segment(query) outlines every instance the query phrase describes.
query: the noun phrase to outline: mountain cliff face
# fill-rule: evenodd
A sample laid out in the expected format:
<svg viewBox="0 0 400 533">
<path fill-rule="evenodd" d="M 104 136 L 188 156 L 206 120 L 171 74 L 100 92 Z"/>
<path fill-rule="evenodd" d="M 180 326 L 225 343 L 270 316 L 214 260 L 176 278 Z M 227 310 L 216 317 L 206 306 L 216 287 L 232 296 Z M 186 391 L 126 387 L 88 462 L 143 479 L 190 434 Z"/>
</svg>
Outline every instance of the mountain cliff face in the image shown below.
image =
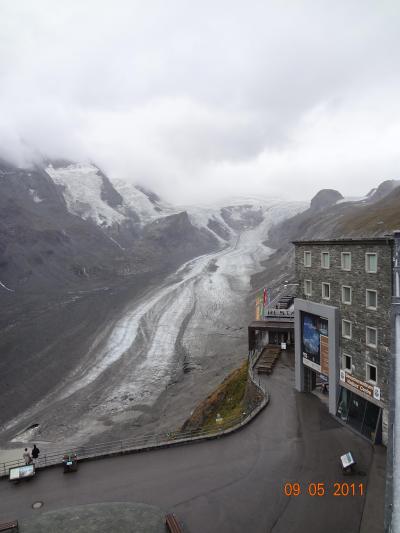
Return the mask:
<svg viewBox="0 0 400 533">
<path fill-rule="evenodd" d="M 387 180 L 371 191 L 362 200 L 346 201 L 339 192 L 331 190 L 320 191 L 312 200 L 308 209 L 272 227 L 267 237 L 266 244 L 277 250 L 264 264 L 265 270 L 252 278 L 252 285 L 254 289 L 263 286 L 277 287 L 287 280 L 293 280 L 294 272 L 294 248 L 291 243 L 295 240 L 306 240 L 351 237 L 381 236 L 400 228 L 400 180 Z"/>
<path fill-rule="evenodd" d="M 38 292 L 91 288 L 141 274 L 164 275 L 196 256 L 217 251 L 236 241 L 241 232 L 257 226 L 266 218 L 273 202 L 267 199 L 234 199 L 227 204 L 208 206 L 171 206 L 148 189 L 118 180 L 112 181 L 93 163 L 75 163 L 60 160 L 48 161 L 29 169 L 18 168 L 0 160 L 0 183 L 2 194 L 0 198 L 0 292 L 10 290 L 20 294 Z M 295 206 L 282 203 L 282 218 L 304 208 L 301 204 Z"/>
<path fill-rule="evenodd" d="M 13 290 L 64 289 L 70 285 L 86 282 L 95 283 L 113 276 L 122 276 L 152 271 L 157 272 L 165 271 L 197 255 L 218 248 L 218 240 L 212 234 L 193 225 L 186 213 L 164 211 L 161 216 L 155 195 L 136 189 L 136 211 L 134 202 L 127 202 L 103 173 L 92 164 L 69 164 L 65 162 L 53 162 L 46 166 L 29 169 L 19 169 L 3 161 L 0 165 L 0 283 Z"/>
</svg>

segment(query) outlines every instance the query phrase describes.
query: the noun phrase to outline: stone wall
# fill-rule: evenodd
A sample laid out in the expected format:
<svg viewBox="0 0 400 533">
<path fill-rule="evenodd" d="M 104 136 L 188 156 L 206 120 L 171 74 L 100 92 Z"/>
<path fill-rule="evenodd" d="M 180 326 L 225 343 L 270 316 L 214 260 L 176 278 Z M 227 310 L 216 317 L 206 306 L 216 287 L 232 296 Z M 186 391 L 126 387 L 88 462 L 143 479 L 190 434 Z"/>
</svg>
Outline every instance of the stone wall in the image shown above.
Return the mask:
<svg viewBox="0 0 400 533">
<path fill-rule="evenodd" d="M 377 366 L 377 385 L 381 390 L 381 400 L 387 407 L 389 399 L 389 391 L 388 387 L 390 367 L 392 275 L 392 246 L 390 240 L 357 241 L 352 244 L 348 241 L 341 242 L 329 241 L 325 243 L 296 243 L 295 265 L 299 289 L 298 296 L 302 299 L 337 307 L 339 311 L 339 358 L 343 353 L 351 356 L 354 367 L 352 374 L 362 381 L 366 381 L 366 362 Z M 378 273 L 366 273 L 365 256 L 367 252 L 377 253 L 378 261 Z M 375 327 L 378 331 L 378 348 L 372 348 L 366 345 L 366 326 Z M 377 310 L 366 309 L 366 289 L 377 290 Z M 352 287 L 352 304 L 342 304 L 341 289 L 343 285 Z M 342 319 L 352 321 L 352 339 L 343 338 L 341 324 Z M 341 267 L 341 252 L 351 252 L 351 271 L 344 271 Z M 330 252 L 330 268 L 321 268 L 321 252 Z M 322 299 L 322 282 L 330 283 L 330 300 Z M 304 294 L 304 280 L 312 280 L 312 295 L 308 296 Z M 311 267 L 304 266 L 304 251 L 311 251 Z"/>
</svg>

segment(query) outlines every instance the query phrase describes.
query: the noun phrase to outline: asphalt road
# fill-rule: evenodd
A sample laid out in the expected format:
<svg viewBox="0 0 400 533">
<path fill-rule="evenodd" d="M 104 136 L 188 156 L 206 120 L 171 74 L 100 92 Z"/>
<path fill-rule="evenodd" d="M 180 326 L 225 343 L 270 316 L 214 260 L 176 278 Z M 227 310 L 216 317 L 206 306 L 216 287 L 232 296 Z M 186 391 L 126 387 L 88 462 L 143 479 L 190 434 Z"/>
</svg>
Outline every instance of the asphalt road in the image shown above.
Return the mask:
<svg viewBox="0 0 400 533">
<path fill-rule="evenodd" d="M 280 361 L 272 376 L 266 378 L 271 395 L 271 403 L 249 426 L 231 436 L 198 444 L 82 463 L 77 474 L 64 475 L 59 468 L 38 472 L 36 478 L 13 486 L 7 480 L 0 481 L 0 520 L 21 519 L 46 511 L 79 504 L 113 501 L 146 503 L 176 513 L 188 533 L 268 533 L 336 533 L 340 531 L 351 533 L 359 531 L 365 496 L 333 496 L 333 484 L 340 481 L 362 483 L 366 492 L 373 450 L 369 443 L 342 426 L 328 415 L 326 408 L 316 396 L 296 393 L 293 388 L 293 370 Z M 354 453 L 361 473 L 350 478 L 342 476 L 338 463 L 340 455 L 349 450 Z M 297 497 L 284 496 L 283 487 L 286 482 L 299 482 L 303 493 Z M 307 494 L 308 483 L 324 483 L 326 495 L 313 497 Z M 41 510 L 32 511 L 31 504 L 39 500 L 45 502 Z"/>
</svg>

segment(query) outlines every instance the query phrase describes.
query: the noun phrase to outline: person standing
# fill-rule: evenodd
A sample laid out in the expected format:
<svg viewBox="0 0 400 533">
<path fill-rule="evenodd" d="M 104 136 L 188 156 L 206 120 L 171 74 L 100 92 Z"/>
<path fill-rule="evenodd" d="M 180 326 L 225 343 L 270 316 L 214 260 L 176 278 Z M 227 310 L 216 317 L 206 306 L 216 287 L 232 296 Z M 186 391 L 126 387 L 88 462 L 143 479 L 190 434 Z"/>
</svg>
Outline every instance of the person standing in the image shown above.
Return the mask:
<svg viewBox="0 0 400 533">
<path fill-rule="evenodd" d="M 34 443 L 31 453 L 31 457 L 32 455 L 33 460 L 37 460 L 40 452 L 39 448 Z"/>
<path fill-rule="evenodd" d="M 26 447 L 23 454 L 23 458 L 24 460 L 26 465 L 28 465 L 32 462 L 32 458 Z"/>
</svg>

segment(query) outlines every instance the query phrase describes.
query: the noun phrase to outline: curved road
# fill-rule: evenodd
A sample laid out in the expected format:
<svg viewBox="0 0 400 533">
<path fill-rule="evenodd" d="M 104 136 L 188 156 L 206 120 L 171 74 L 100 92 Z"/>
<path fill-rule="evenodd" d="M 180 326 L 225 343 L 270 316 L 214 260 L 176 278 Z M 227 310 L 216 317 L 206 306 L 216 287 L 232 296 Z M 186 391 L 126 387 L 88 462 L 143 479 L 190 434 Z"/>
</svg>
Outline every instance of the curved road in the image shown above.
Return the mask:
<svg viewBox="0 0 400 533">
<path fill-rule="evenodd" d="M 328 415 L 326 408 L 316 396 L 296 393 L 293 388 L 293 368 L 282 360 L 276 367 L 272 376 L 264 378 L 271 395 L 271 403 L 249 426 L 234 434 L 217 440 L 145 453 L 105 459 L 81 464 L 77 474 L 64 476 L 59 468 L 38 472 L 36 479 L 15 486 L 4 480 L 0 482 L 0 520 L 28 517 L 41 511 L 32 511 L 31 504 L 39 499 L 44 502 L 43 511 L 80 504 L 109 501 L 133 501 L 151 504 L 176 513 L 188 533 L 316 533 L 359 532 L 365 497 L 333 497 L 333 483 L 343 481 L 367 484 L 372 454 L 371 445 L 341 425 Z M 321 497 L 302 494 L 296 498 L 283 495 L 283 484 L 288 481 L 299 481 L 305 492 L 308 482 L 324 482 L 328 493 Z M 339 456 L 350 449 L 356 457 L 360 474 L 350 478 L 344 478 L 338 466 Z"/>
</svg>

